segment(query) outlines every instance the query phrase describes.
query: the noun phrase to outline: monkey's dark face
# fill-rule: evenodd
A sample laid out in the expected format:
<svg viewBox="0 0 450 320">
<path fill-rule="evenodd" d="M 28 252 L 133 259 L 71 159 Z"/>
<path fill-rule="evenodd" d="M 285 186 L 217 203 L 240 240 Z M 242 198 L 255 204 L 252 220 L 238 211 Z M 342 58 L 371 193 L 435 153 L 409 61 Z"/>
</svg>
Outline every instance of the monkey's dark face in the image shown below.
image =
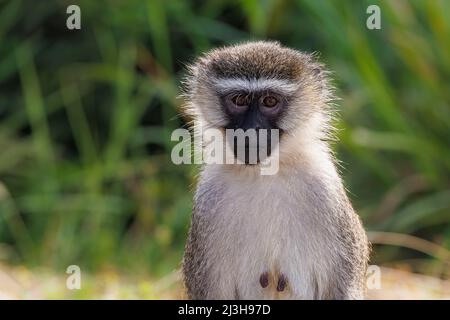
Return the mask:
<svg viewBox="0 0 450 320">
<path fill-rule="evenodd" d="M 233 147 L 235 157 L 245 157 L 241 161 L 247 164 L 251 163 L 252 151 L 254 154 L 253 158 L 259 163 L 262 157 L 270 155 L 273 147 L 277 145 L 279 141 L 273 141 L 271 134 L 273 130 L 278 130 L 278 137 L 280 137 L 282 132 L 279 127 L 278 122 L 288 101 L 286 97 L 276 92 L 266 90 L 262 91 L 233 90 L 234 91 L 221 95 L 220 99 L 224 112 L 227 116 L 228 120 L 224 128 L 235 130 L 241 129 L 244 135 L 249 131 L 255 131 L 254 140 L 251 135 L 246 135 L 243 140 L 239 140 L 236 135 L 228 138 L 234 141 L 229 141 Z M 264 136 L 260 136 L 261 129 L 268 133 Z M 243 154 L 238 152 L 239 147 L 245 148 Z M 239 145 L 239 141 L 244 141 L 245 145 Z"/>
</svg>

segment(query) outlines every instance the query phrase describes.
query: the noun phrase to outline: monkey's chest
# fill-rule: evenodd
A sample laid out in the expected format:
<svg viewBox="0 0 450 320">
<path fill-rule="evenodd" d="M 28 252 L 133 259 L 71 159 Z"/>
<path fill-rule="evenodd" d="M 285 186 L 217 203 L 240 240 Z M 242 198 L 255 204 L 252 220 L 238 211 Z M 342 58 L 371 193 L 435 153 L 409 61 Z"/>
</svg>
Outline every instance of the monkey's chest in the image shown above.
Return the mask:
<svg viewBox="0 0 450 320">
<path fill-rule="evenodd" d="M 225 194 L 236 201 L 229 202 L 221 207 L 221 212 L 215 216 L 215 232 L 211 235 L 210 252 L 213 263 L 212 272 L 220 292 L 224 293 L 224 298 L 263 299 L 283 298 L 308 299 L 314 298 L 316 286 L 316 274 L 322 272 L 329 272 L 326 257 L 330 257 L 327 251 L 326 239 L 322 239 L 317 229 L 317 223 L 308 212 L 308 205 L 295 200 L 288 196 L 279 195 L 275 197 L 270 195 L 270 189 L 266 197 L 258 199 L 252 198 L 245 201 L 239 201 L 239 195 L 235 193 Z"/>
</svg>

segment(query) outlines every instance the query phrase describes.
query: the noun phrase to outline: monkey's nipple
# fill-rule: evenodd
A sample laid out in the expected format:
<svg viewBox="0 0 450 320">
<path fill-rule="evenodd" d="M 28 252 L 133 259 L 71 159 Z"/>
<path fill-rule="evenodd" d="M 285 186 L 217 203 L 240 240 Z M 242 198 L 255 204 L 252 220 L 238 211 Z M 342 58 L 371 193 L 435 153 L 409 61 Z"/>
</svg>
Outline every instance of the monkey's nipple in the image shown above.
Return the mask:
<svg viewBox="0 0 450 320">
<path fill-rule="evenodd" d="M 269 282 L 269 276 L 267 272 L 263 272 L 265 273 L 261 274 L 259 281 L 261 286 L 263 287 L 261 288 L 266 288 L 268 286 Z"/>
<path fill-rule="evenodd" d="M 276 288 L 278 292 L 280 292 L 284 291 L 285 288 L 287 283 L 286 277 L 282 274 L 280 274 L 278 281 L 277 288 Z"/>
</svg>

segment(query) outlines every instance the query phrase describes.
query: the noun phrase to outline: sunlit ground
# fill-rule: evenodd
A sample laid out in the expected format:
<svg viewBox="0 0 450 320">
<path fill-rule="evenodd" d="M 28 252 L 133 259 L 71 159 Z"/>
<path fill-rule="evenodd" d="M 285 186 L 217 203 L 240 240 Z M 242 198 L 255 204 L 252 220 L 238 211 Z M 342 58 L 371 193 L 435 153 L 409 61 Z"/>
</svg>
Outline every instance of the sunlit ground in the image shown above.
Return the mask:
<svg viewBox="0 0 450 320">
<path fill-rule="evenodd" d="M 124 275 L 120 275 L 114 272 L 107 272 L 97 275 L 82 275 L 81 290 L 67 290 L 66 285 L 66 276 L 63 271 L 61 275 L 40 270 L 29 270 L 22 267 L 11 268 L 2 266 L 0 270 L 0 299 L 7 299 L 181 299 L 185 298 L 180 280 L 179 273 L 175 271 L 160 279 L 141 278 L 137 279 Z M 416 274 L 397 269 L 387 268 L 381 268 L 381 289 L 374 289 L 368 290 L 368 299 L 450 299 L 450 281 L 443 280 L 423 275 Z"/>
</svg>

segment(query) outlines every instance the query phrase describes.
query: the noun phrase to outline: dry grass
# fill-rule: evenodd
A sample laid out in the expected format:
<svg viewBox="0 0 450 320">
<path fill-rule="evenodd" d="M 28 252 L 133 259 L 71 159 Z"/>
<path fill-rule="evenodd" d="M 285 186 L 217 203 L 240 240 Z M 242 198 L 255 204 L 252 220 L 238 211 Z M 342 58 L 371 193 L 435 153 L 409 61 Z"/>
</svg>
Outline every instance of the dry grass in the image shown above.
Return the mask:
<svg viewBox="0 0 450 320">
<path fill-rule="evenodd" d="M 121 276 L 113 272 L 106 272 L 99 275 L 82 275 L 82 288 L 78 290 L 67 290 L 65 284 L 65 276 L 38 270 L 31 271 L 22 267 L 15 268 L 3 267 L 0 270 L 0 299 L 7 299 L 184 299 L 183 292 L 178 272 L 174 272 L 157 280 L 143 277 L 139 279 Z M 373 289 L 368 291 L 368 299 L 450 299 L 450 281 L 443 280 L 427 276 L 389 268 L 382 268 L 381 289 Z"/>
<path fill-rule="evenodd" d="M 382 286 L 380 290 L 369 290 L 367 299 L 374 299 L 378 300 L 383 299 L 398 299 L 402 300 L 425 299 L 450 299 L 450 281 L 436 278 L 428 276 L 390 268 L 382 268 Z"/>
</svg>

